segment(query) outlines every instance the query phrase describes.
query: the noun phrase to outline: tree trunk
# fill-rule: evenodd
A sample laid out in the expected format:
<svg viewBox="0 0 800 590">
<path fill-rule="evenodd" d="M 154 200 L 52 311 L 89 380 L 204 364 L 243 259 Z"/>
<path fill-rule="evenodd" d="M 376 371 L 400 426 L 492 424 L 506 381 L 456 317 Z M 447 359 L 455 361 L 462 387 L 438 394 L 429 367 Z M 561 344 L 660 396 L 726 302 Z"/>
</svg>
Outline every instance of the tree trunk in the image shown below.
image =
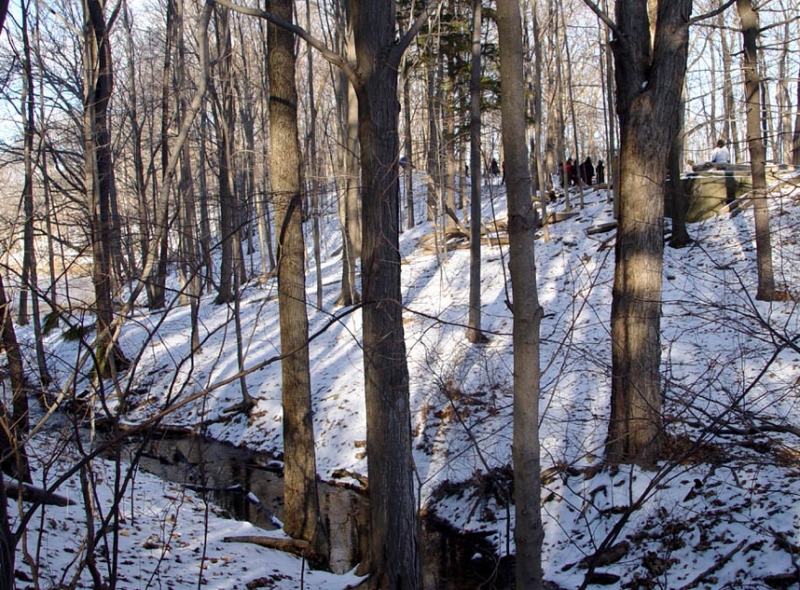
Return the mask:
<svg viewBox="0 0 800 590">
<path fill-rule="evenodd" d="M 295 83 L 295 40 L 292 33 L 271 23 L 268 27 L 268 64 L 270 97 L 269 108 L 272 185 L 274 193 L 277 240 L 278 288 L 282 361 L 282 400 L 284 412 L 284 453 L 285 457 L 284 496 L 285 503 L 284 528 L 287 534 L 312 543 L 313 556 L 311 560 L 314 565 L 324 567 L 327 562 L 327 535 L 320 517 L 317 488 L 308 344 L 308 326 L 305 291 L 304 244 L 302 226 L 302 200 L 300 169 L 301 163 L 297 124 L 297 93 Z M 292 0 L 269 0 L 268 10 L 287 21 L 292 22 Z"/>
<path fill-rule="evenodd" d="M 787 62 L 791 47 L 789 43 L 785 43 L 780 53 L 778 78 L 776 82 L 777 86 L 777 104 L 779 123 L 776 145 L 775 157 L 778 164 L 788 164 L 791 160 L 791 133 L 792 129 L 791 114 L 791 99 L 789 89 L 789 75 Z M 787 20 L 784 24 L 784 38 L 788 40 L 791 33 L 790 24 Z"/>
<path fill-rule="evenodd" d="M 443 58 L 447 60 L 447 72 L 443 79 L 443 84 L 445 95 L 450 97 L 450 101 L 444 106 L 443 119 L 444 117 L 443 150 L 444 166 L 442 192 L 443 199 L 442 216 L 442 229 L 446 230 L 454 227 L 454 220 L 449 216 L 448 211 L 456 212 L 455 199 L 455 185 L 456 171 L 455 148 L 456 139 L 455 118 L 456 99 L 454 95 L 456 91 L 456 78 L 454 61 L 451 56 Z"/>
<path fill-rule="evenodd" d="M 113 317 L 112 292 L 112 243 L 111 198 L 114 188 L 112 153 L 108 117 L 108 109 L 113 86 L 113 78 L 110 45 L 104 15 L 104 0 L 84 0 L 84 135 L 86 188 L 91 227 L 93 262 L 92 276 L 95 294 L 96 318 L 96 344 L 98 364 L 97 371 L 100 376 L 107 377 L 128 367 L 128 363 L 114 339 L 111 331 Z"/>
<path fill-rule="evenodd" d="M 732 68 L 732 53 L 729 47 L 728 34 L 723 12 L 718 15 L 718 28 L 720 35 L 722 45 L 721 50 L 723 65 L 723 79 L 724 113 L 723 139 L 732 146 L 732 162 L 742 162 L 740 147 L 738 137 L 738 131 L 736 111 L 736 100 L 734 94 L 734 89 L 731 72 Z M 721 4 L 725 0 L 719 0 Z"/>
<path fill-rule="evenodd" d="M 133 187 L 138 207 L 138 218 L 136 222 L 139 229 L 139 240 L 140 256 L 142 260 L 148 259 L 149 242 L 152 231 L 151 227 L 144 169 L 144 161 L 142 151 L 143 133 L 139 120 L 135 54 L 132 33 L 132 18 L 127 4 L 127 0 L 123 0 L 122 11 L 123 23 L 125 31 L 127 61 L 128 93 L 128 104 L 125 112 L 130 122 L 134 172 Z M 148 307 L 152 308 L 152 301 L 150 297 L 150 291 L 148 287 Z"/>
<path fill-rule="evenodd" d="M 429 40 L 430 47 L 426 50 L 428 54 L 425 67 L 427 86 L 427 120 L 428 124 L 427 153 L 427 174 L 434 182 L 428 182 L 427 201 L 427 221 L 435 221 L 437 217 L 438 199 L 435 188 L 440 185 L 439 141 L 437 120 L 438 104 L 438 93 L 436 89 L 436 82 L 435 55 L 432 46 L 433 41 Z"/>
<path fill-rule="evenodd" d="M 482 225 L 481 146 L 481 53 L 482 7 L 481 0 L 473 0 L 472 5 L 471 73 L 470 84 L 470 152 L 471 178 L 470 229 L 470 269 L 469 314 L 467 336 L 470 342 L 475 343 L 485 342 L 487 338 L 482 332 L 481 309 L 481 229 Z"/>
<path fill-rule="evenodd" d="M 307 76 L 309 109 L 308 132 L 308 152 L 307 157 L 309 173 L 311 177 L 311 213 L 314 259 L 317 277 L 316 284 L 316 307 L 321 310 L 323 306 L 323 280 L 321 266 L 321 252 L 320 217 L 321 213 L 320 200 L 321 187 L 320 186 L 319 155 L 317 151 L 316 131 L 317 123 L 317 110 L 314 83 L 313 51 L 307 51 Z M 310 0 L 306 0 L 306 19 L 308 28 L 311 29 L 311 17 Z"/>
<path fill-rule="evenodd" d="M 682 87 L 685 75 L 691 0 L 659 1 L 655 38 L 652 45 L 647 5 L 637 0 L 619 0 L 616 5 L 618 42 L 615 46 L 617 103 L 621 134 L 619 193 L 615 192 L 619 208 L 611 324 L 612 334 L 612 389 L 611 416 L 605 448 L 609 462 L 634 462 L 647 466 L 652 465 L 658 457 L 662 438 L 660 371 L 661 350 L 660 342 L 661 287 L 663 259 L 663 228 L 666 164 L 671 143 L 677 129 L 680 94 L 673 89 Z"/>
<path fill-rule="evenodd" d="M 187 145 L 183 145 L 181 149 L 180 175 L 178 184 L 180 227 L 181 274 L 183 278 L 183 299 L 188 301 L 190 306 L 191 330 L 191 349 L 197 351 L 200 346 L 198 323 L 198 314 L 202 289 L 200 278 L 200 260 L 198 254 L 196 235 L 197 227 L 196 202 L 193 180 L 191 156 Z M 174 0 L 176 37 L 177 42 L 176 85 L 177 104 L 176 117 L 179 121 L 184 119 L 188 110 L 184 90 L 184 85 L 186 78 L 184 30 L 184 0 Z"/>
<path fill-rule="evenodd" d="M 24 372 L 23 359 L 12 320 L 11 308 L 7 299 L 3 279 L 0 273 L 0 343 L 5 351 L 8 365 L 8 374 L 12 389 L 11 414 L 7 412 L 4 405 L 0 401 L 0 467 L 3 471 L 21 481 L 32 482 L 25 448 L 22 442 L 29 431 L 28 390 Z"/>
<path fill-rule="evenodd" d="M 678 131 L 675 135 L 671 144 L 668 159 L 668 170 L 670 181 L 670 192 L 669 196 L 671 205 L 672 233 L 669 244 L 671 248 L 682 248 L 693 242 L 688 232 L 686 224 L 686 216 L 688 209 L 688 197 L 685 185 L 681 177 L 681 172 L 683 168 L 685 95 L 682 90 L 680 105 L 678 113 Z"/>
<path fill-rule="evenodd" d="M 549 242 L 550 236 L 547 218 L 547 205 L 549 198 L 549 192 L 553 190 L 552 183 L 544 162 L 545 158 L 542 148 L 542 130 L 544 115 L 542 104 L 542 59 L 541 42 L 538 12 L 538 0 L 534 0 L 531 4 L 532 20 L 532 35 L 534 62 L 534 86 L 533 90 L 534 138 L 533 144 L 534 154 L 533 160 L 536 179 L 534 186 L 534 193 L 538 188 L 541 215 L 540 219 L 543 225 L 543 238 L 545 242 Z"/>
<path fill-rule="evenodd" d="M 514 393 L 513 455 L 515 499 L 516 589 L 541 590 L 543 578 L 541 555 L 544 533 L 541 517 L 540 449 L 538 440 L 540 375 L 539 356 L 539 333 L 542 311 L 538 301 L 534 245 L 537 222 L 531 198 L 530 169 L 525 137 L 525 112 L 523 71 L 522 31 L 519 4 L 516 0 L 497 0 L 497 24 L 499 36 L 503 151 L 505 155 L 507 192 L 508 196 L 509 266 L 512 284 L 513 306 Z"/>
<path fill-rule="evenodd" d="M 339 216 L 343 240 L 342 292 L 337 303 L 347 306 L 357 303 L 360 299 L 357 285 L 356 262 L 360 253 L 361 239 L 359 180 L 360 176 L 358 166 L 358 106 L 354 88 L 343 73 L 339 78 L 340 111 L 343 115 L 345 148 L 343 154 L 343 164 L 345 180 L 344 193 L 339 202 Z M 347 23 L 342 25 L 345 30 L 344 49 L 349 61 L 353 62 L 356 58 L 351 26 Z"/>
<path fill-rule="evenodd" d="M 757 40 L 759 32 L 758 16 L 753 7 L 751 0 L 737 0 L 737 8 L 741 22 L 743 37 L 743 63 L 747 116 L 747 140 L 750 153 L 757 253 L 758 282 L 757 299 L 767 301 L 775 300 L 776 296 L 772 262 L 769 212 L 767 200 L 765 166 L 766 154 L 760 122 L 761 108 L 760 79 L 757 67 Z"/>
<path fill-rule="evenodd" d="M 166 34 L 161 84 L 161 121 L 160 138 L 161 160 L 161 185 L 168 183 L 170 152 L 170 134 L 172 126 L 177 124 L 177 111 L 171 116 L 171 99 L 173 88 L 171 83 L 172 73 L 172 54 L 176 50 L 178 33 L 176 25 L 176 0 L 168 0 L 167 4 L 166 25 Z M 160 234 L 160 239 L 154 251 L 158 258 L 147 283 L 148 298 L 151 309 L 163 309 L 166 305 L 166 284 L 168 269 L 169 243 L 169 223 L 171 206 L 169 192 L 162 192 L 165 198 L 163 203 L 156 203 L 156 207 L 162 206 L 165 213 L 162 221 L 165 225 Z"/>
<path fill-rule="evenodd" d="M 276 266 L 273 243 L 273 228 L 270 207 L 271 200 L 269 188 L 269 152 L 268 141 L 262 141 L 261 163 L 262 171 L 260 180 L 261 194 L 257 201 L 260 206 L 259 221 L 259 230 L 266 248 L 266 257 L 268 261 L 268 268 L 263 269 L 266 275 L 275 271 Z M 259 104 L 262 125 L 265 125 L 268 118 L 269 101 L 264 99 L 268 92 L 261 92 Z M 259 26 L 259 34 L 263 56 L 267 56 L 268 52 L 265 26 Z M 268 67 L 263 67 L 262 77 L 263 89 L 269 89 Z"/>
<path fill-rule="evenodd" d="M 411 419 L 409 405 L 409 380 L 403 327 L 399 243 L 398 121 L 397 72 L 404 47 L 395 41 L 395 4 L 393 0 L 375 0 L 369 3 L 352 0 L 351 5 L 357 61 L 359 132 L 361 150 L 363 242 L 362 246 L 363 334 L 371 524 L 370 560 L 371 572 L 370 587 L 386 590 L 418 590 L 421 586 L 418 518 L 413 485 L 414 473 L 411 451 Z"/>
<path fill-rule="evenodd" d="M 791 163 L 795 166 L 800 166 L 800 72 L 798 75 L 796 86 L 797 97 L 795 102 L 798 108 L 796 114 L 794 124 L 794 129 L 792 139 L 792 158 Z"/>
<path fill-rule="evenodd" d="M 27 303 L 30 296 L 33 315 L 34 341 L 38 370 L 41 383 L 48 386 L 52 381 L 47 368 L 43 341 L 40 308 L 40 296 L 38 284 L 37 259 L 35 252 L 34 231 L 34 147 L 35 125 L 34 117 L 35 109 L 32 53 L 29 35 L 28 10 L 24 5 L 21 11 L 21 18 L 23 42 L 23 70 L 24 74 L 21 109 L 24 133 L 24 147 L 23 151 L 24 169 L 24 184 L 22 197 L 24 216 L 23 244 L 24 248 L 23 266 L 20 284 L 18 319 L 19 325 L 27 325 L 28 321 Z M 35 25 L 38 29 L 38 18 Z"/>
<path fill-rule="evenodd" d="M 405 191 L 407 215 L 407 228 L 411 229 L 416 225 L 414 206 L 413 169 L 413 147 L 411 125 L 412 127 L 410 88 L 411 67 L 407 65 L 405 72 L 403 83 L 403 108 L 405 120 L 405 151 L 406 165 L 404 170 L 405 180 Z"/>
<path fill-rule="evenodd" d="M 212 235 L 208 194 L 206 172 L 207 153 L 206 144 L 208 136 L 208 117 L 206 108 L 201 108 L 200 117 L 200 139 L 198 151 L 198 167 L 199 211 L 200 217 L 199 221 L 200 243 L 204 281 L 207 287 L 207 292 L 211 292 L 214 281 L 214 269 L 212 255 Z M 201 104 L 206 101 L 202 98 Z"/>
<path fill-rule="evenodd" d="M 234 243 L 238 237 L 237 227 L 238 210 L 233 184 L 233 175 L 234 122 L 235 118 L 232 53 L 232 46 L 230 38 L 229 12 L 227 8 L 218 7 L 215 12 L 219 74 L 219 92 L 214 84 L 210 85 L 214 99 L 214 117 L 217 134 L 219 163 L 218 178 L 220 206 L 220 234 L 221 250 L 219 279 L 215 303 L 220 304 L 233 301 L 233 274 L 236 270 L 236 248 Z"/>
<path fill-rule="evenodd" d="M 562 60 L 562 53 L 566 28 L 563 24 L 560 5 L 557 1 L 551 0 L 550 8 L 553 22 L 556 30 L 554 47 L 556 68 L 556 108 L 559 133 L 557 137 L 557 149 L 559 156 L 564 162 L 564 173 L 562 177 L 562 181 L 564 196 L 564 210 L 569 212 L 572 208 L 569 187 L 570 182 L 566 174 L 566 142 L 565 138 L 566 130 L 564 107 L 565 98 L 564 93 L 564 79 Z"/>
</svg>

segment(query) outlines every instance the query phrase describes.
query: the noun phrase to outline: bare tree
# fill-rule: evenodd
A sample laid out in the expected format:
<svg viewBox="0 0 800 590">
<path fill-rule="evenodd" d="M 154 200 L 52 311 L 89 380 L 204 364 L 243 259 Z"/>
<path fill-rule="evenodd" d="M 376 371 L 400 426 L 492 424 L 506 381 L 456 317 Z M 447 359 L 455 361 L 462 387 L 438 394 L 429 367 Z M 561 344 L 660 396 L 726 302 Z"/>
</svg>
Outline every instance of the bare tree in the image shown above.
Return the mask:
<svg viewBox="0 0 800 590">
<path fill-rule="evenodd" d="M 497 22 L 499 38 L 503 145 L 505 158 L 508 201 L 509 261 L 513 299 L 514 395 L 513 455 L 515 499 L 516 588 L 541 590 L 543 577 L 541 555 L 544 533 L 541 517 L 541 465 L 539 443 L 539 392 L 540 388 L 539 335 L 542 311 L 538 301 L 534 244 L 537 220 L 531 197 L 530 165 L 525 135 L 525 91 L 523 72 L 522 30 L 519 3 L 515 0 L 497 0 Z"/>
<path fill-rule="evenodd" d="M 779 297 L 775 287 L 773 269 L 769 214 L 766 187 L 766 153 L 761 126 L 761 83 L 758 67 L 757 40 L 759 33 L 758 15 L 754 8 L 751 0 L 737 0 L 737 8 L 741 23 L 743 38 L 743 64 L 747 110 L 747 140 L 750 153 L 756 240 L 758 277 L 758 286 L 756 298 L 760 300 L 772 301 Z"/>
<path fill-rule="evenodd" d="M 28 325 L 28 299 L 31 299 L 32 316 L 35 339 L 34 344 L 40 381 L 46 386 L 52 382 L 47 368 L 42 333 L 42 325 L 40 309 L 40 296 L 38 284 L 38 271 L 34 235 L 34 166 L 35 108 L 32 50 L 29 33 L 29 14 L 30 4 L 24 1 L 21 6 L 21 29 L 23 40 L 23 53 L 22 60 L 24 81 L 22 87 L 22 116 L 24 140 L 23 156 L 24 162 L 24 183 L 22 196 L 24 217 L 23 234 L 23 262 L 17 319 L 20 325 Z M 35 25 L 38 29 L 38 18 Z"/>
<path fill-rule="evenodd" d="M 347 307 L 360 301 L 356 276 L 356 263 L 361 251 L 361 230 L 360 207 L 361 196 L 359 190 L 360 180 L 358 158 L 358 114 L 357 99 L 354 86 L 345 73 L 341 70 L 336 78 L 337 105 L 340 117 L 341 142 L 343 149 L 340 150 L 344 181 L 338 202 L 338 212 L 342 237 L 342 271 L 341 294 L 336 303 Z M 349 2 L 338 3 L 335 12 L 337 27 L 337 40 L 347 61 L 353 63 L 356 59 Z"/>
<path fill-rule="evenodd" d="M 482 203 L 481 174 L 481 49 L 482 7 L 481 0 L 473 0 L 472 5 L 471 73 L 470 78 L 470 160 L 471 170 L 470 235 L 470 288 L 468 338 L 473 343 L 484 342 L 486 338 L 481 329 L 481 238 L 482 218 L 481 207 Z"/>
<path fill-rule="evenodd" d="M 616 23 L 612 21 L 589 0 L 585 1 L 615 33 L 617 109 L 621 132 L 620 179 L 615 178 L 616 200 L 619 207 L 618 227 L 615 251 L 616 260 L 611 322 L 612 334 L 612 408 L 606 447 L 608 461 L 652 464 L 659 454 L 662 437 L 660 362 L 661 358 L 660 331 L 664 201 L 667 156 L 677 128 L 680 93 L 674 90 L 682 86 L 685 75 L 691 0 L 657 1 L 657 20 L 652 24 L 647 3 L 631 0 L 621 0 L 616 3 Z M 651 23 L 656 33 L 651 38 Z"/>
<path fill-rule="evenodd" d="M 398 124 L 397 73 L 402 55 L 423 21 L 419 19 L 398 42 L 394 31 L 396 5 L 393 0 L 353 1 L 351 5 L 356 53 L 355 84 L 358 99 L 362 178 L 363 224 L 362 265 L 364 358 L 367 419 L 367 445 L 370 480 L 371 543 L 370 558 L 372 573 L 370 587 L 388 590 L 415 590 L 421 587 L 418 518 L 414 498 L 409 399 L 409 381 L 402 315 L 399 240 Z"/>
<path fill-rule="evenodd" d="M 306 307 L 304 258 L 305 250 L 302 227 L 303 207 L 300 172 L 301 166 L 297 124 L 297 95 L 295 77 L 295 39 L 291 32 L 274 24 L 268 23 L 268 65 L 270 96 L 269 109 L 271 166 L 277 240 L 278 289 L 282 359 L 282 389 L 285 472 L 284 478 L 285 530 L 290 536 L 311 542 L 316 565 L 327 564 L 327 535 L 320 515 L 316 481 L 316 469 L 308 344 L 308 323 Z M 287 21 L 292 21 L 292 0 L 271 0 L 267 5 L 271 13 Z"/>
<path fill-rule="evenodd" d="M 800 166 L 800 109 L 798 109 L 795 117 L 793 134 L 792 139 L 792 164 L 795 166 Z M 797 77 L 797 95 L 796 104 L 800 105 L 800 72 Z"/>
<path fill-rule="evenodd" d="M 233 288 L 233 274 L 241 272 L 243 263 L 239 229 L 240 211 L 234 184 L 235 108 L 233 53 L 228 8 L 218 8 L 215 12 L 219 75 L 219 83 L 208 85 L 213 98 L 215 127 L 217 135 L 217 153 L 219 160 L 218 179 L 220 208 L 221 258 L 216 303 L 227 303 L 232 301 L 235 295 Z"/>
<path fill-rule="evenodd" d="M 113 86 L 112 56 L 105 13 L 105 0 L 84 0 L 84 46 L 83 50 L 84 94 L 84 133 L 85 187 L 90 217 L 93 262 L 92 277 L 95 293 L 98 373 L 106 377 L 128 367 L 128 362 L 114 338 L 112 330 L 114 312 L 112 302 L 112 280 L 114 252 L 113 240 L 112 197 L 115 190 L 109 119 L 109 107 Z"/>
</svg>

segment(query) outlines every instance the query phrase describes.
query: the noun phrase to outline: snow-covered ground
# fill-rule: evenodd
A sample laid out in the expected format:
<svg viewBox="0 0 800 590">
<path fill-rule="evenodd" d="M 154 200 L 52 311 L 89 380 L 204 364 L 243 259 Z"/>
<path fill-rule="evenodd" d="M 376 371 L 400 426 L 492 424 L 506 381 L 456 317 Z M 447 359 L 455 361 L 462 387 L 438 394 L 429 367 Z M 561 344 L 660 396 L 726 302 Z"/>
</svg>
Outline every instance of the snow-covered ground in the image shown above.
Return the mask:
<svg viewBox="0 0 800 590">
<path fill-rule="evenodd" d="M 612 207 L 602 190 L 571 197 L 576 216 L 550 226 L 550 241 L 537 240 L 539 298 L 543 307 L 541 424 L 546 578 L 567 590 L 580 587 L 588 571 L 579 563 L 604 543 L 619 548 L 617 561 L 597 567 L 613 588 L 740 588 L 798 587 L 800 451 L 800 317 L 795 302 L 757 302 L 753 208 L 690 225 L 691 247 L 665 250 L 662 337 L 665 416 L 670 436 L 659 471 L 602 467 L 610 391 L 610 310 L 613 275 L 613 232 L 587 235 L 587 229 L 612 221 Z M 490 342 L 472 346 L 464 336 L 468 316 L 469 250 L 451 250 L 443 262 L 417 245 L 432 226 L 425 222 L 401 235 L 406 336 L 410 376 L 415 459 L 422 505 L 463 530 L 485 531 L 500 558 L 512 547 L 503 499 L 510 493 L 512 386 L 511 316 L 506 248 L 493 245 L 482 249 L 482 321 Z M 189 361 L 189 308 L 176 305 L 158 313 L 140 309 L 126 325 L 121 342 L 130 359 L 137 355 L 126 421 L 133 425 L 174 405 L 162 424 L 190 428 L 209 437 L 281 457 L 280 364 L 268 360 L 279 356 L 278 313 L 274 279 L 245 285 L 240 306 L 244 367 L 264 366 L 246 376 L 247 391 L 259 401 L 249 416 L 224 413 L 242 397 L 240 380 L 217 386 L 238 371 L 233 307 L 215 306 L 209 294 L 200 308 L 203 349 Z M 221 542 L 226 536 L 269 533 L 229 518 L 199 495 L 138 470 L 120 502 L 118 588 L 301 588 L 333 590 L 357 583 L 357 576 L 308 571 L 299 558 L 253 545 Z M 334 307 L 339 291 L 338 235 L 331 229 L 319 273 L 309 244 L 308 288 L 310 332 L 316 335 L 310 345 L 318 472 L 322 479 L 360 486 L 358 476 L 368 476 L 359 312 Z M 84 557 L 85 513 L 77 474 L 60 485 L 58 492 L 79 502 L 73 507 L 48 507 L 34 515 L 16 553 L 20 580 L 30 578 L 35 561 L 43 588 L 69 584 Z M 775 278 L 779 288 L 800 296 L 799 187 L 788 183 L 770 193 Z M 77 460 L 77 452 L 59 443 L 66 428 L 53 420 L 30 443 L 31 453 L 40 459 L 33 481 L 44 488 Z M 54 332 L 45 337 L 54 372 L 63 384 L 84 351 Z M 113 464 L 97 458 L 95 487 L 98 518 L 108 512 L 119 480 Z M 484 209 L 485 221 L 505 219 L 504 186 L 486 186 Z M 423 186 L 419 186 L 417 219 L 424 218 Z M 317 280 L 323 281 L 323 305 L 315 306 Z M 92 585 L 88 570 L 83 570 L 77 588 Z M 103 552 L 96 559 L 101 576 L 108 572 Z M 82 396 L 90 387 L 80 379 L 73 391 Z M 33 333 L 20 329 L 19 338 L 29 343 Z M 783 586 L 770 576 L 794 576 Z"/>
</svg>

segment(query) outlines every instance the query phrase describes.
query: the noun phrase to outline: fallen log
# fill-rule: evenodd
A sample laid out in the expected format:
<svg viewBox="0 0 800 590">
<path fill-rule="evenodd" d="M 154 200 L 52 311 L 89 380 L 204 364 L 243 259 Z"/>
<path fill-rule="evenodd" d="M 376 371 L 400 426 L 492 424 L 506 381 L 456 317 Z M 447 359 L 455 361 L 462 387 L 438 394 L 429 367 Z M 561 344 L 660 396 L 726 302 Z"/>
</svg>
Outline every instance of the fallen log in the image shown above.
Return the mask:
<svg viewBox="0 0 800 590">
<path fill-rule="evenodd" d="M 244 543 L 255 544 L 264 547 L 278 550 L 300 556 L 304 556 L 309 547 L 309 542 L 303 540 L 290 538 L 279 538 L 255 535 L 246 535 L 242 536 L 223 537 L 223 542 L 230 543 Z"/>
<path fill-rule="evenodd" d="M 605 233 L 614 229 L 618 226 L 616 221 L 600 224 L 596 226 L 590 227 L 585 230 L 587 236 L 601 233 Z"/>
<path fill-rule="evenodd" d="M 5 483 L 5 490 L 7 497 L 19 497 L 21 492 L 22 501 L 38 503 L 44 505 L 50 505 L 63 507 L 77 504 L 68 498 L 31 485 L 26 483 L 23 484 L 21 489 L 17 483 Z"/>
</svg>

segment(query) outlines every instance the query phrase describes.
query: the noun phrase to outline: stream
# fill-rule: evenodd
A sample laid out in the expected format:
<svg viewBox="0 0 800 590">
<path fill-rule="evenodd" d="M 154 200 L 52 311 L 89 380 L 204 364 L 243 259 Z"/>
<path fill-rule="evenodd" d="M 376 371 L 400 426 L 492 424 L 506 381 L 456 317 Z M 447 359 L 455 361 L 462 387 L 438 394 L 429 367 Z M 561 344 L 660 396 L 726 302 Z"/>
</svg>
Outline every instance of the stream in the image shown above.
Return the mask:
<svg viewBox="0 0 800 590">
<path fill-rule="evenodd" d="M 229 512 L 232 518 L 248 521 L 266 530 L 278 529 L 283 515 L 283 495 L 282 464 L 268 455 L 195 436 L 180 435 L 147 440 L 139 464 L 140 468 L 167 480 L 210 493 L 213 501 Z M 505 559 L 500 559 L 494 546 L 483 533 L 462 533 L 434 516 L 423 514 L 421 534 L 423 582 L 423 590 L 500 590 L 508 587 L 507 580 L 511 569 Z M 367 550 L 369 519 L 369 500 L 365 493 L 351 487 L 319 481 L 320 508 L 330 535 L 330 569 L 337 574 L 353 570 L 361 561 Z M 122 458 L 129 461 L 141 446 L 142 440 L 126 441 Z"/>
</svg>

